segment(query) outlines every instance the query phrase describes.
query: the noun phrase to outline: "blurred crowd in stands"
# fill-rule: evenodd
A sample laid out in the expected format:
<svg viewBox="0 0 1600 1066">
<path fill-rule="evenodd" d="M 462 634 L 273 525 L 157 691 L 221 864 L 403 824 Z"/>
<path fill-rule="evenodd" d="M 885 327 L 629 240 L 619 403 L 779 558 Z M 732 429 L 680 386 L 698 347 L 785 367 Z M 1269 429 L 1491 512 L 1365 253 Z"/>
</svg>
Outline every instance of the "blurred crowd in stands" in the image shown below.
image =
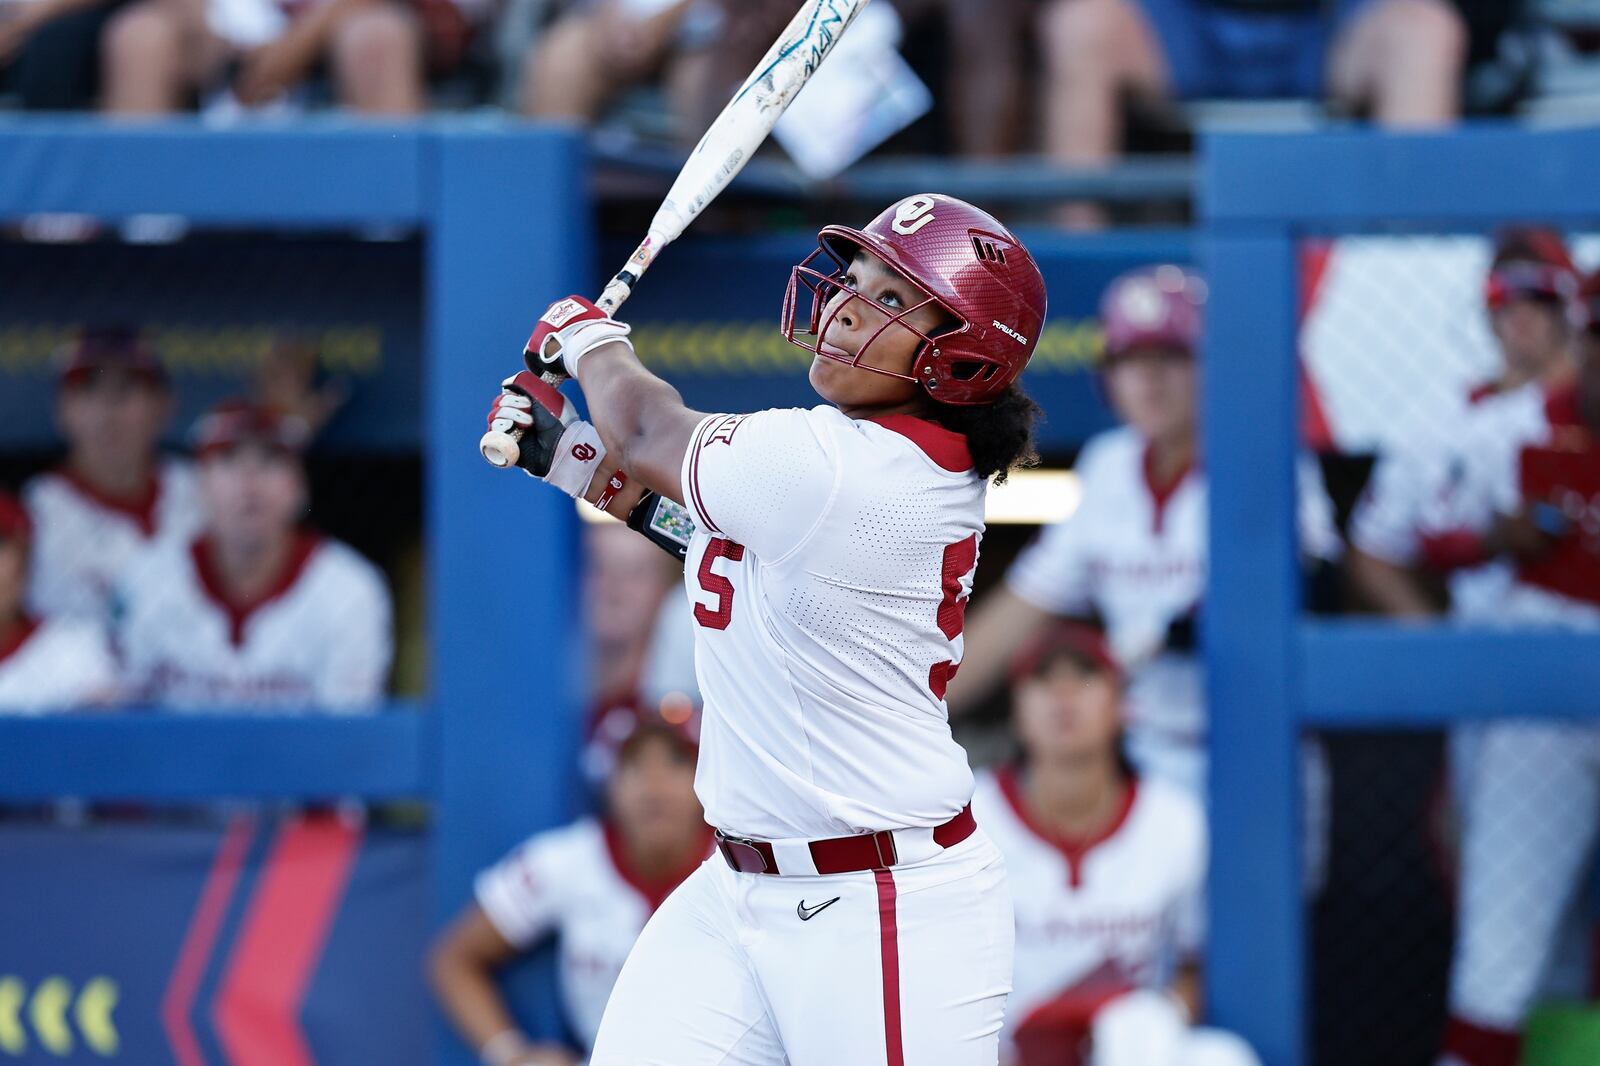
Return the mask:
<svg viewBox="0 0 1600 1066">
<path fill-rule="evenodd" d="M 1589 61 L 1600 6 L 1580 0 L 880 0 L 829 87 L 810 90 L 873 131 L 860 152 L 888 138 L 891 150 L 971 158 L 1032 154 L 1082 169 L 1109 166 L 1126 150 L 1171 148 L 1197 125 L 1216 119 L 1281 125 L 1291 115 L 1365 119 L 1396 128 L 1438 128 L 1467 113 L 1510 113 L 1534 98 L 1592 104 L 1600 87 L 1600 60 Z M 790 0 L 0 0 L 0 102 L 36 111 L 99 111 L 126 116 L 198 112 L 216 120 L 289 115 L 333 107 L 371 116 L 493 108 L 533 117 L 602 125 L 656 144 L 691 144 L 797 9 Z M 1057 211 L 1062 223 L 1095 227 L 1106 219 L 1096 204 L 1067 204 Z M 926 104 L 890 105 L 926 93 Z"/>
</svg>

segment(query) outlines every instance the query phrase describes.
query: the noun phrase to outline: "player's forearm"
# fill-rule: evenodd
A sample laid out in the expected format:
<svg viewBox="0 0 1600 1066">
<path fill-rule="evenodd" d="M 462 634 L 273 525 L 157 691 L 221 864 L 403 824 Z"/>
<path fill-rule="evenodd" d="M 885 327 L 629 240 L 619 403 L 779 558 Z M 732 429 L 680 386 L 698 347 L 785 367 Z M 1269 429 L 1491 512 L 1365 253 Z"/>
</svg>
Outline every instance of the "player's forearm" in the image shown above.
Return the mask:
<svg viewBox="0 0 1600 1066">
<path fill-rule="evenodd" d="M 1353 583 L 1369 604 L 1385 615 L 1401 618 L 1425 618 L 1437 615 L 1437 610 L 1413 575 L 1405 569 L 1356 549 L 1352 549 L 1348 557 L 1349 572 Z"/>
<path fill-rule="evenodd" d="M 444 945 L 434 951 L 430 957 L 428 971 L 431 984 L 442 1009 L 464 1042 L 478 1051 L 491 1039 L 508 1030 L 515 1031 L 518 1027 L 503 1000 L 489 968 Z"/>
<path fill-rule="evenodd" d="M 590 419 L 599 432 L 608 452 L 617 455 L 629 476 L 681 503 L 683 499 L 680 477 L 682 459 L 700 415 L 688 409 L 675 388 L 646 369 L 627 345 L 609 344 L 585 355 L 578 366 L 578 378 L 589 406 Z"/>
</svg>

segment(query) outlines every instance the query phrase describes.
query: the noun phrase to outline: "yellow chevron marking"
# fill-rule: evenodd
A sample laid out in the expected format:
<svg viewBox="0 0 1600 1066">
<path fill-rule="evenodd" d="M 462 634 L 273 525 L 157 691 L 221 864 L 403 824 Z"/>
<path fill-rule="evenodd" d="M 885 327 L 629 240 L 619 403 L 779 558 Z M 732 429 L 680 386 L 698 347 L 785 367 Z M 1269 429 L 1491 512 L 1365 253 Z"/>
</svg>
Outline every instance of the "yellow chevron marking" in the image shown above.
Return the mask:
<svg viewBox="0 0 1600 1066">
<path fill-rule="evenodd" d="M 119 1046 L 119 1036 L 112 1016 L 120 996 L 119 987 L 114 980 L 104 976 L 91 979 L 79 993 L 74 1014 L 75 1020 L 87 1046 L 102 1057 L 116 1056 Z"/>
<path fill-rule="evenodd" d="M 18 977 L 7 975 L 0 978 L 0 1050 L 11 1056 L 21 1056 L 27 1050 L 27 1037 L 19 1014 L 26 997 L 26 986 Z"/>
<path fill-rule="evenodd" d="M 65 1056 L 71 1053 L 73 1046 L 73 1035 L 66 1018 L 66 1012 L 72 1000 L 72 986 L 64 977 L 52 976 L 41 982 L 35 990 L 30 1003 L 28 1017 L 34 1031 L 45 1050 L 57 1056 Z"/>
</svg>

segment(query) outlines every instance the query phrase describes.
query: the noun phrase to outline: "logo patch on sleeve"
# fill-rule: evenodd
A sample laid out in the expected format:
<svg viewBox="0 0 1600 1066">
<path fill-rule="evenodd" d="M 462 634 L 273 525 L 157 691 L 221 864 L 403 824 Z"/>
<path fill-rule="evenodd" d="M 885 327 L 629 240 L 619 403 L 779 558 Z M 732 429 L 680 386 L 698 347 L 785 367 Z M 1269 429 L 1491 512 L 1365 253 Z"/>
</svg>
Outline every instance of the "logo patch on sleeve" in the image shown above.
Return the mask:
<svg viewBox="0 0 1600 1066">
<path fill-rule="evenodd" d="M 702 447 L 708 447 L 713 444 L 731 444 L 735 432 L 744 419 L 743 415 L 727 417 L 707 437 Z"/>
</svg>

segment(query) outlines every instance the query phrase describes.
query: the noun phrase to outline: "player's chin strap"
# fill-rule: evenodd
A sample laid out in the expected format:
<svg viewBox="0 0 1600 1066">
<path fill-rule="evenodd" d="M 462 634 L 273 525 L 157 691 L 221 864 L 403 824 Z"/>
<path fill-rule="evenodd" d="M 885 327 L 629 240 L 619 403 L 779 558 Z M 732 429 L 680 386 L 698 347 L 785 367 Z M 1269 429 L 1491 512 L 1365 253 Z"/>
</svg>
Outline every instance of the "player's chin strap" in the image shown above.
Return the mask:
<svg viewBox="0 0 1600 1066">
<path fill-rule="evenodd" d="M 686 507 L 651 490 L 643 496 L 630 512 L 626 524 L 681 561 L 686 557 L 690 540 L 696 530 L 696 524 Z"/>
</svg>

